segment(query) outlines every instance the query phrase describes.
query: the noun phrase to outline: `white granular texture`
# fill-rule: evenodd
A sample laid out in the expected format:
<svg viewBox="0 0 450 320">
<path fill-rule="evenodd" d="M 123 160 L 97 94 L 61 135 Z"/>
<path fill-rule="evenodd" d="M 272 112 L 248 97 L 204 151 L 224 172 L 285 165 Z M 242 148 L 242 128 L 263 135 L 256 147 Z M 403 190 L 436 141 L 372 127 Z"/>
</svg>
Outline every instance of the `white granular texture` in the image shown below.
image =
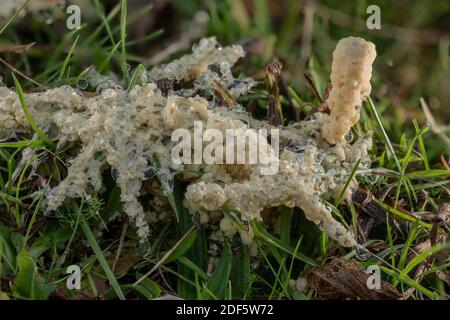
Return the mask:
<svg viewBox="0 0 450 320">
<path fill-rule="evenodd" d="M 324 115 L 320 114 L 313 120 L 302 123 L 300 127 L 290 126 L 282 129 L 280 133 L 282 145 L 288 142 L 295 145 L 294 152 L 286 148 L 281 152 L 279 171 L 274 175 L 261 175 L 258 165 L 254 166 L 247 176 L 229 179 L 222 187 L 216 182 L 218 174 L 210 176 L 206 174 L 202 177 L 202 181 L 196 182 L 189 185 L 186 194 L 186 198 L 191 208 L 197 211 L 205 210 L 214 212 L 224 207 L 240 212 L 242 222 L 249 222 L 254 219 L 261 219 L 261 213 L 266 208 L 281 206 L 293 207 L 297 206 L 304 210 L 305 216 L 343 246 L 349 247 L 355 244 L 353 236 L 344 226 L 333 218 L 330 211 L 321 200 L 321 196 L 327 198 L 336 197 L 344 184 L 353 164 L 360 158 L 367 165 L 369 161 L 367 150 L 371 143 L 369 139 L 362 139 L 351 145 L 343 145 L 338 149 L 309 137 L 317 135 Z M 227 223 L 221 223 L 221 227 L 225 234 L 235 234 L 235 228 L 231 227 L 229 219 L 225 218 Z M 245 119 L 252 126 L 258 127 L 262 124 L 255 120 Z M 348 190 L 346 197 L 350 197 L 352 191 Z M 353 181 L 350 187 L 355 187 Z M 221 178 L 222 182 L 227 179 Z"/>
<path fill-rule="evenodd" d="M 201 224 L 217 222 L 225 235 L 231 237 L 238 232 L 244 244 L 251 244 L 254 235 L 250 223 L 254 219 L 262 219 L 262 210 L 278 206 L 301 207 L 307 218 L 343 246 L 349 247 L 355 244 L 354 236 L 341 223 L 334 219 L 330 211 L 321 199 L 335 198 L 344 185 L 355 163 L 361 158 L 361 166 L 370 166 L 370 158 L 367 151 L 372 146 L 370 137 L 362 137 L 352 144 L 344 142 L 333 132 L 333 145 L 322 138 L 322 125 L 326 124 L 328 129 L 336 128 L 332 121 L 333 115 L 317 113 L 309 120 L 279 127 L 280 149 L 279 171 L 273 175 L 261 175 L 262 164 L 199 164 L 195 165 L 175 164 L 171 159 L 171 152 L 176 143 L 170 140 L 174 129 L 182 128 L 194 132 L 194 121 L 201 121 L 204 130 L 215 129 L 225 132 L 227 128 L 256 130 L 265 129 L 269 131 L 274 127 L 265 122 L 256 120 L 241 108 L 228 108 L 199 96 L 185 97 L 174 91 L 167 96 L 160 91 L 154 82 L 134 87 L 130 93 L 118 88 L 105 89 L 96 97 L 86 97 L 73 88 L 65 86 L 40 93 L 26 94 L 27 105 L 38 126 L 49 136 L 58 141 L 58 147 L 76 143 L 82 145 L 79 153 L 71 159 L 67 177 L 46 194 L 47 212 L 55 211 L 69 198 L 88 198 L 92 193 L 100 192 L 103 185 L 101 174 L 105 168 L 110 168 L 120 191 L 124 210 L 136 226 L 142 240 L 149 235 L 149 223 L 156 220 L 155 213 L 146 212 L 139 198 L 143 193 L 143 182 L 150 179 L 149 172 L 156 172 L 165 193 L 169 195 L 174 176 L 178 174 L 189 183 L 186 194 L 186 204 L 193 214 L 198 212 Z M 240 46 L 223 48 L 218 46 L 214 39 L 204 39 L 194 49 L 194 53 L 178 60 L 155 72 L 157 78 L 194 79 L 194 83 L 208 75 L 220 78 L 223 83 L 230 83 L 234 81 L 230 75 L 210 69 L 225 61 L 230 64 L 227 69 L 244 53 Z M 6 137 L 11 131 L 30 130 L 16 92 L 5 88 L 0 88 L 0 137 Z M 337 49 L 334 54 L 357 76 L 357 80 L 345 79 L 357 85 L 363 78 L 350 61 L 345 61 Z M 240 226 L 221 212 L 225 207 L 239 213 Z M 343 85 L 333 90 L 354 92 L 355 85 Z M 367 69 L 366 64 L 361 65 L 359 55 L 348 54 L 348 59 L 358 59 L 354 64 Z M 348 199 L 356 184 L 353 180 L 345 195 Z M 274 152 L 268 141 L 262 148 L 263 152 Z M 361 91 L 360 98 L 369 91 L 356 85 Z M 201 178 L 188 172 L 202 172 Z M 246 151 L 255 140 L 246 143 Z M 244 95 L 249 86 L 239 92 Z M 333 61 L 333 71 L 337 68 Z"/>
<path fill-rule="evenodd" d="M 186 55 L 165 65 L 155 67 L 150 73 L 150 78 L 153 80 L 167 79 L 184 80 L 196 79 L 198 78 L 207 71 L 209 66 L 212 65 L 228 64 L 230 66 L 234 65 L 239 59 L 245 56 L 245 53 L 242 47 L 238 45 L 224 48 L 219 45 L 214 37 L 201 39 L 198 44 L 194 46 L 192 54 Z"/>
<path fill-rule="evenodd" d="M 366 97 L 370 95 L 371 89 L 370 81 L 372 74 L 372 65 L 375 59 L 376 55 L 375 45 L 361 38 L 353 37 L 348 37 L 339 41 L 333 53 L 331 80 L 332 87 L 331 92 L 326 102 L 331 112 L 325 119 L 322 131 L 322 136 L 330 143 L 344 142 L 344 137 L 359 120 L 361 106 Z"/>
</svg>

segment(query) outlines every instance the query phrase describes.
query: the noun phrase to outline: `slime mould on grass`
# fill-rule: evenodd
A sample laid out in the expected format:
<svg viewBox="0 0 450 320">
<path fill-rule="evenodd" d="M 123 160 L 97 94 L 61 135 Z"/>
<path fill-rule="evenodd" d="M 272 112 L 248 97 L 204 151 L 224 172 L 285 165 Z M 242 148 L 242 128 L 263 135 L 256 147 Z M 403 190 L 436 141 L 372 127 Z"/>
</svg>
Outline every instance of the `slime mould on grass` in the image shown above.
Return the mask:
<svg viewBox="0 0 450 320">
<path fill-rule="evenodd" d="M 370 92 L 371 65 L 376 55 L 374 45 L 360 38 L 349 37 L 340 41 L 334 51 L 331 77 L 332 89 L 327 101 L 331 114 L 317 112 L 307 120 L 276 127 L 279 131 L 278 171 L 272 175 L 263 175 L 261 164 L 175 164 L 171 159 L 171 151 L 175 144 L 171 139 L 172 130 L 181 128 L 194 132 L 194 121 L 201 121 L 203 130 L 216 129 L 222 132 L 229 128 L 254 130 L 275 128 L 269 123 L 254 119 L 242 106 L 226 107 L 219 103 L 224 99 L 215 99 L 213 93 L 218 84 L 234 98 L 247 93 L 256 83 L 250 78 L 234 78 L 230 68 L 246 54 L 240 46 L 221 47 L 214 38 L 205 38 L 193 47 L 193 52 L 167 64 L 156 67 L 148 73 L 149 82 L 136 86 L 129 92 L 117 87 L 102 89 L 97 96 L 87 97 L 72 87 L 65 86 L 38 93 L 29 93 L 24 97 L 38 127 L 61 147 L 70 143 L 80 143 L 80 152 L 70 160 L 67 177 L 45 195 L 47 213 L 58 209 L 68 198 L 86 198 L 102 189 L 102 171 L 110 167 L 120 190 L 123 209 L 134 223 L 140 238 L 145 239 L 149 234 L 153 216 L 141 202 L 143 182 L 149 179 L 147 172 L 156 172 L 167 196 L 171 191 L 171 182 L 177 174 L 189 183 L 185 196 L 185 204 L 193 214 L 198 214 L 200 223 L 218 225 L 227 237 L 239 233 L 244 243 L 252 244 L 253 234 L 250 222 L 254 219 L 262 219 L 261 214 L 264 209 L 280 206 L 300 207 L 308 218 L 342 246 L 349 247 L 356 245 L 354 235 L 335 219 L 321 199 L 336 198 L 343 188 L 354 165 L 360 160 L 360 166 L 370 167 L 371 136 L 367 134 L 350 143 L 343 138 L 359 118 L 359 109 L 363 100 Z M 15 91 L 2 87 L 0 91 L 0 135 L 4 137 L 13 132 L 26 131 L 31 129 Z M 159 80 L 175 81 L 192 80 L 192 88 L 170 89 L 163 94 L 156 84 Z M 238 213 L 239 225 L 221 212 L 225 207 Z M 353 178 L 344 196 L 349 200 L 353 191 L 357 186 Z M 275 152 L 267 141 L 262 150 L 267 153 Z M 193 171 L 204 172 L 200 177 L 193 175 Z M 246 150 L 254 141 L 250 140 L 246 145 Z"/>
</svg>

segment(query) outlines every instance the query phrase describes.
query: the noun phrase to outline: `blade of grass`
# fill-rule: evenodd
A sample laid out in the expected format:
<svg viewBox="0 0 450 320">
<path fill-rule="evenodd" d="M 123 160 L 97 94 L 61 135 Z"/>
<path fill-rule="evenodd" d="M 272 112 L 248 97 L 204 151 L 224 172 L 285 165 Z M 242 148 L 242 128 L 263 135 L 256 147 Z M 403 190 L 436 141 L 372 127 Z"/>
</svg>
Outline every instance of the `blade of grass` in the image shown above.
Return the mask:
<svg viewBox="0 0 450 320">
<path fill-rule="evenodd" d="M 126 43 L 127 15 L 127 0 L 122 0 L 121 3 L 121 14 L 120 25 L 121 47 L 121 57 L 120 55 L 121 66 L 124 78 L 125 84 L 128 85 L 129 83 L 129 72 L 127 64 L 126 47 Z"/>
<path fill-rule="evenodd" d="M 80 35 L 78 35 L 75 40 L 70 49 L 64 61 L 59 75 L 58 80 L 63 80 L 64 74 L 65 74 L 71 58 L 73 54 L 75 48 L 78 42 Z"/>
<path fill-rule="evenodd" d="M 422 252 L 416 256 L 412 259 L 411 260 L 400 273 L 401 275 L 405 276 L 410 272 L 419 264 L 425 260 L 432 255 L 442 250 L 446 249 L 450 247 L 450 243 L 441 243 L 443 244 L 438 244 L 427 249 Z"/>
<path fill-rule="evenodd" d="M 439 299 L 439 296 L 435 293 L 429 290 L 416 282 L 408 277 L 404 275 L 398 273 L 386 267 L 380 265 L 380 269 L 387 274 L 397 280 L 413 288 L 414 288 L 425 295 L 431 299 Z"/>
<path fill-rule="evenodd" d="M 389 215 L 386 215 L 386 230 L 389 246 L 390 253 L 391 257 L 391 265 L 395 266 L 395 249 L 393 241 L 391 224 L 390 223 L 389 219 Z"/>
<path fill-rule="evenodd" d="M 266 231 L 260 222 L 254 221 L 253 220 L 252 224 L 255 235 L 265 242 L 266 242 L 286 252 L 292 256 L 312 266 L 318 267 L 320 265 L 317 261 L 306 256 L 299 252 L 295 252 L 295 250 L 289 246 L 286 245 Z"/>
<path fill-rule="evenodd" d="M 358 168 L 361 161 L 359 158 L 353 167 L 351 172 L 344 186 L 341 190 L 339 195 L 335 203 L 335 207 L 338 207 L 342 200 L 345 194 L 345 193 L 349 186 L 352 180 L 355 175 L 357 168 Z"/>
<path fill-rule="evenodd" d="M 6 203 L 6 200 L 10 202 L 12 202 L 16 204 L 22 204 L 22 201 L 19 199 L 10 195 L 0 191 L 0 198 L 2 198 Z"/>
<path fill-rule="evenodd" d="M 116 44 L 114 46 L 108 54 L 106 58 L 103 61 L 101 65 L 98 70 L 101 74 L 109 63 L 111 59 L 112 58 L 119 47 L 121 43 L 121 40 Z"/>
<path fill-rule="evenodd" d="M 284 287 L 287 288 L 289 287 L 289 282 L 293 277 L 291 276 L 293 271 L 294 263 L 295 262 L 294 259 L 291 259 L 291 260 L 288 272 L 286 278 L 285 277 L 285 282 Z M 300 237 L 300 238 L 297 242 L 296 246 L 294 250 L 294 254 L 296 254 L 300 246 L 302 241 L 302 237 Z M 278 298 L 281 299 L 281 296 Z"/>
<path fill-rule="evenodd" d="M 399 270 L 403 270 L 410 248 L 417 236 L 419 230 L 417 226 L 418 225 L 414 225 L 408 236 L 407 240 L 402 250 L 399 261 L 397 267 Z M 394 288 L 398 283 L 396 280 L 393 284 Z"/>
<path fill-rule="evenodd" d="M 8 143 L 0 143 L 0 148 L 16 148 L 20 149 L 27 148 L 38 148 L 44 146 L 44 145 L 43 141 L 39 140 L 22 140 L 24 141 L 20 141 Z"/>
<path fill-rule="evenodd" d="M 148 41 L 155 39 L 163 34 L 164 34 L 164 29 L 160 29 L 150 34 L 135 40 L 128 41 L 126 45 L 128 47 L 138 44 L 142 44 Z"/>
<path fill-rule="evenodd" d="M 28 122 L 33 130 L 40 138 L 44 143 L 50 147 L 54 148 L 54 143 L 44 135 L 44 134 L 37 126 L 33 118 L 30 113 L 27 105 L 25 99 L 23 91 L 21 86 L 19 82 L 15 76 L 13 72 L 12 74 L 12 78 L 13 77 L 18 95 L 24 112 Z"/>
<path fill-rule="evenodd" d="M 47 88 L 37 81 L 36 81 L 17 69 L 6 61 L 4 59 L 0 58 L 0 62 L 4 64 L 6 66 L 11 70 L 16 73 L 23 78 L 29 81 L 39 87 L 45 89 Z"/>
<path fill-rule="evenodd" d="M 176 203 L 172 188 L 171 189 L 169 181 L 166 176 L 160 173 L 161 164 L 156 154 L 153 158 L 154 161 L 154 165 L 157 171 L 157 176 L 160 182 L 164 192 L 164 194 L 167 198 L 176 216 L 176 221 L 179 222 L 180 220 L 180 212 L 178 207 Z"/>
<path fill-rule="evenodd" d="M 176 260 L 181 257 L 185 255 L 188 250 L 192 247 L 199 233 L 198 230 L 194 229 L 188 236 L 183 239 L 183 241 L 178 244 L 176 248 L 170 250 L 170 254 L 164 262 L 165 263 L 169 263 Z"/>
<path fill-rule="evenodd" d="M 157 269 L 168 260 L 177 249 L 191 234 L 195 229 L 195 226 L 192 226 L 170 250 L 145 274 L 132 285 L 136 286 L 140 283 Z"/>
<path fill-rule="evenodd" d="M 125 297 L 119 284 L 116 278 L 112 272 L 104 256 L 102 251 L 99 246 L 91 229 L 86 221 L 83 218 L 80 223 L 82 229 L 89 243 L 95 254 L 107 277 L 117 296 L 121 300 L 125 300 Z"/>
<path fill-rule="evenodd" d="M 192 261 L 186 257 L 184 256 L 182 256 L 177 259 L 178 263 L 179 262 L 191 269 L 195 274 L 199 276 L 202 280 L 207 281 L 209 278 L 206 272 L 205 272 Z"/>
<path fill-rule="evenodd" d="M 421 131 L 416 120 L 415 118 L 413 121 L 413 124 L 416 132 L 416 134 L 418 137 L 419 145 L 425 168 L 427 171 L 430 170 L 430 167 L 427 154 L 423 140 L 422 136 L 423 134 L 424 133 L 428 131 L 428 128 L 425 128 L 427 129 L 423 131 L 423 128 Z M 424 132 L 421 134 L 419 133 Z"/>
<path fill-rule="evenodd" d="M 450 170 L 438 169 L 432 169 L 428 170 L 418 171 L 408 173 L 405 175 L 411 178 L 435 178 L 443 176 L 450 176 Z"/>
<path fill-rule="evenodd" d="M 218 262 L 217 266 L 209 280 L 207 287 L 204 294 L 204 298 L 224 299 L 228 282 L 230 275 L 232 263 L 232 256 L 231 249 L 228 243 L 229 242 L 225 242 L 223 247 L 222 254 Z"/>
<path fill-rule="evenodd" d="M 233 292 L 232 298 L 237 299 L 245 299 L 247 293 L 251 287 L 251 259 L 249 250 L 246 246 L 241 246 L 237 251 L 233 253 L 233 259 L 232 268 L 230 276 L 230 280 L 233 285 Z"/>
<path fill-rule="evenodd" d="M 389 137 L 386 132 L 382 123 L 379 115 L 377 111 L 371 98 L 372 97 L 368 97 L 367 101 L 368 101 L 369 106 L 375 117 L 376 121 L 379 126 L 384 138 L 389 150 L 393 157 L 399 172 L 401 172 L 401 165 L 390 140 Z"/>
<path fill-rule="evenodd" d="M 393 214 L 401 218 L 402 219 L 412 223 L 416 223 L 422 226 L 428 230 L 431 230 L 431 225 L 420 220 L 416 218 L 410 216 L 396 209 L 391 207 L 383 202 L 377 199 L 374 199 L 375 202 L 384 209 Z"/>
<path fill-rule="evenodd" d="M 8 19 L 5 23 L 0 30 L 0 36 L 8 27 L 16 18 L 21 12 L 23 10 L 30 0 L 26 0 L 19 8 L 20 9 L 16 10 L 15 14 Z"/>
<path fill-rule="evenodd" d="M 98 38 L 105 25 L 102 23 L 94 30 L 84 42 L 86 45 L 91 43 L 94 41 L 98 40 Z M 108 22 L 115 18 L 118 13 L 119 13 L 121 8 L 121 4 L 117 3 L 110 11 L 107 17 L 106 16 L 106 21 Z M 109 35 L 106 35 L 107 39 L 109 38 Z M 114 29 L 112 32 L 113 36 L 114 34 Z"/>
<path fill-rule="evenodd" d="M 358 214 L 356 210 L 352 201 L 347 201 L 346 203 L 350 210 L 352 219 L 352 226 L 353 234 L 356 235 L 358 234 L 358 224 L 357 217 L 358 219 Z"/>
<path fill-rule="evenodd" d="M 105 12 L 103 7 L 100 3 L 99 0 L 94 0 L 95 5 L 97 13 L 98 13 L 101 20 L 102 20 L 102 24 L 103 24 L 107 32 L 110 39 L 112 45 L 115 46 L 115 42 L 109 23 L 107 17 L 105 16 Z"/>
<path fill-rule="evenodd" d="M 127 92 L 131 92 L 135 85 L 137 85 L 141 76 L 146 73 L 145 67 L 141 64 L 140 63 L 134 72 L 129 84 L 128 89 L 127 87 Z"/>
<path fill-rule="evenodd" d="M 281 242 L 287 245 L 290 245 L 291 235 L 291 223 L 293 212 L 293 208 L 282 207 L 281 210 L 280 221 L 281 219 L 280 228 L 281 232 L 280 237 Z"/>
</svg>

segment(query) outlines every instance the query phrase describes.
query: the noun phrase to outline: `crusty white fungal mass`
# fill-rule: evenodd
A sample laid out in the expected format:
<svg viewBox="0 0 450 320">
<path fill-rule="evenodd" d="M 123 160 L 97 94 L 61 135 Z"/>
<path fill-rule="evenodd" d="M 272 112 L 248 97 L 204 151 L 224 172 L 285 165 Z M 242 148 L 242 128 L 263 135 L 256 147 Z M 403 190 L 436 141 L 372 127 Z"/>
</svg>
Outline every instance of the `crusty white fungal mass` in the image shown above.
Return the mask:
<svg viewBox="0 0 450 320">
<path fill-rule="evenodd" d="M 375 59 L 376 55 L 375 45 L 361 38 L 353 37 L 348 37 L 339 41 L 333 53 L 331 80 L 332 89 L 326 102 L 331 112 L 329 116 L 325 117 L 322 132 L 322 136 L 330 143 L 344 142 L 344 137 L 359 120 L 361 106 L 366 97 L 370 95 L 371 91 L 371 86 L 370 81 L 372 74 L 372 65 Z"/>
<path fill-rule="evenodd" d="M 341 41 L 334 53 L 332 81 L 334 87 L 328 101 L 332 115 L 317 113 L 307 120 L 279 127 L 279 169 L 274 175 L 263 175 L 261 164 L 175 164 L 170 157 L 175 143 L 171 141 L 172 130 L 180 128 L 193 132 L 195 121 L 201 121 L 203 130 L 214 129 L 224 132 L 229 128 L 254 130 L 265 129 L 269 132 L 275 128 L 267 122 L 256 120 L 240 106 L 229 108 L 220 104 L 220 98 L 198 96 L 206 89 L 215 87 L 207 81 L 219 81 L 222 87 L 235 97 L 246 93 L 253 84 L 247 79 L 234 79 L 229 68 L 244 54 L 241 46 L 220 47 L 214 38 L 206 38 L 194 47 L 193 53 L 150 72 L 150 78 L 155 81 L 167 79 L 182 80 L 193 79 L 193 89 L 162 92 L 154 82 L 138 85 L 129 93 L 117 87 L 103 90 L 96 97 L 87 97 L 76 89 L 66 86 L 39 93 L 25 94 L 30 112 L 43 132 L 58 142 L 58 147 L 76 143 L 81 146 L 80 151 L 70 160 L 67 177 L 46 194 L 47 213 L 56 210 L 69 198 L 88 198 L 92 193 L 100 192 L 103 185 L 101 172 L 109 167 L 120 190 L 124 210 L 135 224 L 142 240 L 150 233 L 149 223 L 156 221 L 155 212 L 149 213 L 141 201 L 149 190 L 142 184 L 156 175 L 166 196 L 170 195 L 173 179 L 176 174 L 188 183 L 185 203 L 191 212 L 198 215 L 200 223 L 218 225 L 226 236 L 240 235 L 244 244 L 252 244 L 253 232 L 250 222 L 255 219 L 262 219 L 263 210 L 279 206 L 300 207 L 307 218 L 343 246 L 349 247 L 356 244 L 352 233 L 336 220 L 322 199 L 336 198 L 343 188 L 354 165 L 360 158 L 362 167 L 371 165 L 367 151 L 371 146 L 371 137 L 362 136 L 352 144 L 345 142 L 342 137 L 358 119 L 355 109 L 370 91 L 370 66 L 374 58 L 374 46 L 361 39 L 352 38 Z M 2 87 L 0 91 L 0 137 L 7 137 L 10 132 L 30 130 L 17 95 L 14 91 Z M 233 210 L 241 221 L 237 224 L 224 214 L 222 210 Z M 353 179 L 344 196 L 349 199 L 356 183 Z M 274 152 L 268 141 L 262 144 L 264 152 Z M 151 201 L 160 207 L 161 201 L 159 196 Z M 345 114 L 345 121 L 339 117 Z"/>
</svg>

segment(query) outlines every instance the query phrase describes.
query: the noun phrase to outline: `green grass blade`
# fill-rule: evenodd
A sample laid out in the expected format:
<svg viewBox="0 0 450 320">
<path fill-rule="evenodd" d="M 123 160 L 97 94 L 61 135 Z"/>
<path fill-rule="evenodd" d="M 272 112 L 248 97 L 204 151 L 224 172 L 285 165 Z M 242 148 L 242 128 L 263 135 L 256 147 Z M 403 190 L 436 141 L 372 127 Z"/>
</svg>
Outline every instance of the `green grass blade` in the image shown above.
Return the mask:
<svg viewBox="0 0 450 320">
<path fill-rule="evenodd" d="M 400 274 L 390 269 L 380 265 L 380 269 L 387 274 L 397 280 L 409 286 L 414 288 L 428 297 L 428 298 L 433 299 L 439 299 L 439 296 L 435 293 L 429 290 L 416 282 L 408 277 Z"/>
<path fill-rule="evenodd" d="M 301 253 L 295 251 L 292 247 L 288 246 L 283 243 L 278 239 L 266 231 L 260 222 L 254 221 L 253 220 L 252 225 L 255 232 L 255 236 L 259 237 L 262 241 L 274 246 L 278 248 L 296 258 L 312 266 L 317 267 L 321 265 L 317 261 L 306 256 Z"/>
<path fill-rule="evenodd" d="M 379 126 L 384 138 L 389 150 L 393 157 L 397 167 L 400 173 L 402 167 L 393 147 L 393 146 L 386 132 L 382 123 L 379 115 L 377 111 L 371 98 L 372 97 L 368 97 L 367 100 L 371 110 L 373 113 L 375 117 L 376 121 Z"/>
<path fill-rule="evenodd" d="M 125 84 L 128 85 L 129 83 L 129 72 L 127 62 L 126 44 L 126 40 L 127 34 L 126 35 L 127 23 L 127 0 L 122 0 L 121 3 L 121 14 L 120 25 L 121 47 L 121 56 L 120 58 L 122 71 L 123 73 Z"/>
<path fill-rule="evenodd" d="M 194 229 L 192 229 L 192 231 L 187 234 L 188 235 L 182 239 L 184 240 L 180 242 L 174 249 L 169 251 L 170 253 L 164 263 L 169 263 L 176 260 L 185 255 L 188 250 L 192 247 L 198 235 L 198 230 Z"/>
<path fill-rule="evenodd" d="M 28 122 L 33 130 L 40 138 L 45 144 L 51 147 L 54 147 L 54 143 L 44 135 L 44 133 L 39 129 L 30 113 L 27 105 L 25 99 L 22 87 L 14 74 L 15 73 L 12 73 L 12 77 L 13 77 L 18 95 L 24 112 Z"/>
<path fill-rule="evenodd" d="M 421 263 L 427 259 L 432 255 L 442 250 L 446 249 L 450 247 L 450 243 L 441 243 L 443 244 L 438 244 L 427 249 L 422 252 L 413 258 L 405 267 L 401 272 L 401 275 L 405 275 L 405 276 L 414 269 L 417 265 Z"/>
<path fill-rule="evenodd" d="M 281 210 L 280 219 L 280 233 L 281 231 L 280 238 L 281 242 L 282 242 L 287 245 L 290 245 L 291 235 L 291 222 L 293 214 L 293 208 L 282 207 L 280 210 Z"/>
<path fill-rule="evenodd" d="M 207 289 L 204 294 L 204 298 L 225 299 L 226 289 L 230 275 L 232 263 L 232 256 L 231 249 L 228 243 L 226 241 L 223 248 L 222 254 L 218 262 L 217 266 L 209 280 L 208 284 Z"/>
<path fill-rule="evenodd" d="M 359 158 L 353 167 L 351 172 L 344 186 L 340 192 L 340 193 L 335 203 L 335 207 L 338 207 L 342 200 L 345 194 L 345 193 L 349 186 L 352 180 L 355 175 L 356 171 L 358 168 L 361 161 Z"/>
<path fill-rule="evenodd" d="M 119 284 L 116 278 L 110 268 L 104 256 L 102 251 L 99 246 L 91 229 L 86 221 L 83 218 L 80 223 L 82 229 L 89 243 L 95 254 L 107 277 L 117 296 L 121 300 L 125 300 L 125 297 Z"/>
<path fill-rule="evenodd" d="M 108 21 L 107 17 L 105 15 L 104 9 L 102 5 L 100 4 L 99 0 L 94 0 L 96 10 L 107 32 L 111 42 L 115 47 L 115 42 L 114 37 L 112 33 L 111 28 Z"/>
<path fill-rule="evenodd" d="M 72 56 L 78 42 L 80 36 L 78 35 L 75 40 L 70 49 L 64 61 L 59 75 L 58 80 L 63 80 L 65 74 L 70 62 Z"/>
<path fill-rule="evenodd" d="M 432 169 L 428 170 L 418 171 L 407 173 L 406 176 L 412 178 L 436 178 L 444 176 L 450 176 L 450 170 L 438 169 Z"/>
<path fill-rule="evenodd" d="M 139 82 L 143 75 L 145 75 L 146 71 L 145 67 L 141 64 L 140 63 L 134 72 L 129 84 L 128 89 L 127 87 L 127 92 L 131 92 L 135 85 L 139 84 Z"/>
<path fill-rule="evenodd" d="M 431 230 L 431 225 L 420 220 L 410 216 L 398 210 L 387 205 L 383 202 L 377 199 L 374 199 L 375 202 L 384 209 L 393 214 L 407 221 L 412 223 L 416 223 L 424 227 L 428 230 Z"/>
<path fill-rule="evenodd" d="M 420 130 L 416 120 L 414 118 L 413 123 L 414 127 L 416 132 L 416 134 L 418 137 L 419 145 L 425 168 L 427 171 L 430 170 L 430 167 L 426 150 L 422 136 L 423 134 L 424 133 L 428 131 L 428 128 L 425 128 L 425 130 Z"/>
<path fill-rule="evenodd" d="M 114 45 L 114 46 L 103 61 L 98 70 L 101 73 L 105 70 L 106 66 L 107 66 L 114 55 L 121 44 L 121 41 L 118 42 L 118 43 Z"/>
<path fill-rule="evenodd" d="M 1 28 L 0 31 L 0 36 L 8 27 L 17 17 L 25 7 L 30 1 L 31 0 L 26 0 L 19 8 L 15 13 L 15 14 L 10 17 Z"/>
</svg>

